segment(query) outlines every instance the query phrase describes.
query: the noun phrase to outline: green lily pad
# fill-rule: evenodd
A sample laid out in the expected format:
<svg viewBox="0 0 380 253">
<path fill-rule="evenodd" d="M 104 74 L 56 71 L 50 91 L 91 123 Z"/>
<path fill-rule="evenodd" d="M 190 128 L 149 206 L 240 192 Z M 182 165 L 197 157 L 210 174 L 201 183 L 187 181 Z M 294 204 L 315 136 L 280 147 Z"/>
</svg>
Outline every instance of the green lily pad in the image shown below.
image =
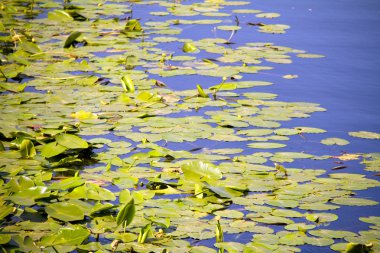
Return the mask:
<svg viewBox="0 0 380 253">
<path fill-rule="evenodd" d="M 65 147 L 69 149 L 84 149 L 88 148 L 88 144 L 86 141 L 79 137 L 75 135 L 69 134 L 59 134 L 61 135 L 57 135 L 55 138 L 58 144 Z"/>
<path fill-rule="evenodd" d="M 73 226 L 61 228 L 55 233 L 51 235 L 46 236 L 41 239 L 41 245 L 47 247 L 45 246 L 66 245 L 79 245 L 90 236 L 90 231 L 83 227 L 79 225 L 74 225 L 76 226 Z"/>
<path fill-rule="evenodd" d="M 254 143 L 250 143 L 247 145 L 251 148 L 260 149 L 273 149 L 282 148 L 286 146 L 287 145 L 279 143 L 265 142 L 256 142 Z"/>
<path fill-rule="evenodd" d="M 51 193 L 49 192 L 47 187 L 41 186 L 37 186 L 29 188 L 28 188 L 18 192 L 7 198 L 16 204 L 20 205 L 29 206 L 34 205 L 37 199 L 49 197 Z"/>
<path fill-rule="evenodd" d="M 181 166 L 181 168 L 186 178 L 195 181 L 217 180 L 222 178 L 222 175 L 219 169 L 213 165 L 209 163 L 207 163 L 200 161 L 194 161 L 185 164 Z"/>
<path fill-rule="evenodd" d="M 321 143 L 325 145 L 340 145 L 338 146 L 348 145 L 349 143 L 349 141 L 339 138 L 328 138 L 321 140 Z"/>
<path fill-rule="evenodd" d="M 41 155 L 47 158 L 50 158 L 58 155 L 66 151 L 67 149 L 68 148 L 62 145 L 58 144 L 58 142 L 51 142 L 49 143 L 44 145 L 41 150 Z"/>
<path fill-rule="evenodd" d="M 377 205 L 379 202 L 372 200 L 362 198 L 346 197 L 339 197 L 341 198 L 336 198 L 331 201 L 333 203 L 341 205 L 362 206 L 366 206 Z"/>
<path fill-rule="evenodd" d="M 214 214 L 222 217 L 234 219 L 239 219 L 243 217 L 244 215 L 243 213 L 236 210 L 221 210 L 223 211 L 218 211 L 214 212 Z"/>
<path fill-rule="evenodd" d="M 84 214 L 82 210 L 78 207 L 75 205 L 70 203 L 58 202 L 59 203 L 55 203 L 48 205 L 45 209 L 46 213 L 50 216 L 57 219 L 64 221 L 72 221 L 83 220 L 84 218 Z"/>
<path fill-rule="evenodd" d="M 379 133 L 364 131 L 358 131 L 356 132 L 349 132 L 349 135 L 355 137 L 369 139 L 380 139 L 380 135 Z"/>
</svg>

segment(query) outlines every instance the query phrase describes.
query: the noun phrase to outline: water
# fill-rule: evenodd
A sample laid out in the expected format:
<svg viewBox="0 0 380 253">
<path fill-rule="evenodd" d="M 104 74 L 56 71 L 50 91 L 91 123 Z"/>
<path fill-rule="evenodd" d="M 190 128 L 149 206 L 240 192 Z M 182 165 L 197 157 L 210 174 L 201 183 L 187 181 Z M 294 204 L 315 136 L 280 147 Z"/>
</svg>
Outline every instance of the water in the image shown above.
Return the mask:
<svg viewBox="0 0 380 253">
<path fill-rule="evenodd" d="M 288 122 L 281 122 L 283 127 L 307 126 L 321 128 L 327 130 L 325 137 L 335 137 L 347 139 L 352 143 L 345 147 L 326 146 L 319 143 L 320 138 L 309 134 L 305 140 L 299 136 L 292 136 L 285 151 L 304 152 L 319 155 L 339 155 L 343 153 L 362 153 L 379 152 L 378 141 L 352 138 L 346 134 L 351 131 L 367 131 L 380 132 L 380 103 L 377 97 L 380 92 L 379 80 L 380 52 L 380 2 L 375 0 L 365 0 L 358 2 L 353 0 L 319 1 L 305 0 L 301 1 L 291 0 L 257 0 L 242 8 L 281 13 L 281 17 L 271 20 L 255 18 L 254 14 L 237 14 L 242 27 L 233 37 L 231 47 L 237 47 L 249 42 L 272 42 L 276 45 L 300 49 L 310 53 L 323 54 L 326 58 L 316 59 L 301 59 L 293 57 L 293 64 L 283 64 L 263 63 L 262 65 L 274 66 L 274 70 L 265 71 L 252 75 L 244 75 L 251 80 L 260 80 L 274 82 L 273 86 L 255 87 L 253 91 L 278 93 L 278 101 L 303 101 L 321 104 L 328 111 L 315 113 L 310 118 L 293 119 Z M 356 232 L 368 229 L 368 224 L 359 221 L 358 217 L 379 215 L 380 206 L 370 207 L 353 207 L 343 206 L 337 210 L 329 212 L 338 214 L 339 219 L 329 224 L 328 229 L 347 230 Z M 196 81 L 206 88 L 219 83 L 219 78 L 199 76 L 175 77 L 165 79 L 156 77 L 167 83 L 169 88 L 175 90 L 193 89 Z M 195 148 L 234 148 L 245 147 L 245 144 L 235 143 L 214 142 L 207 140 L 199 140 L 193 143 L 169 143 L 168 148 L 178 150 L 189 150 Z M 276 35 L 255 32 L 258 27 L 246 26 L 246 22 L 261 22 L 269 23 L 280 23 L 292 26 L 286 34 Z M 209 26 L 186 26 L 179 37 L 197 40 L 207 37 L 211 38 L 217 35 Z M 290 166 L 305 169 L 315 169 L 322 168 L 333 174 L 334 172 L 330 169 L 338 165 L 331 161 L 298 160 Z M 378 179 L 374 172 L 363 172 L 364 166 L 357 161 L 343 162 L 347 168 L 335 172 L 361 173 L 372 179 Z M 379 200 L 380 191 L 378 187 L 363 191 L 355 191 L 357 197 Z M 247 243 L 253 238 L 251 233 L 226 235 L 226 240 Z M 145 6 L 136 6 L 133 17 L 146 17 L 151 10 Z M 172 117 L 183 117 L 193 115 L 203 115 L 203 108 L 198 112 L 185 112 Z M 302 246 L 302 252 L 315 252 L 316 247 Z M 230 32 L 217 31 L 218 37 L 229 38 Z M 296 74 L 299 78 L 288 80 L 281 77 L 287 74 Z M 165 51 L 182 51 L 169 43 Z M 212 247 L 214 239 L 199 243 Z M 224 21 L 233 25 L 233 17 L 227 17 Z M 110 134 L 110 138 L 115 141 L 123 139 Z M 165 17 L 153 17 L 154 20 L 165 20 Z M 251 149 L 246 149 L 243 154 L 253 153 Z M 199 58 L 212 56 L 212 54 L 202 54 Z M 330 248 L 326 247 L 319 251 L 328 252 Z M 166 8 L 158 8 L 153 11 L 164 11 Z M 233 8 L 225 7 L 226 11 Z M 190 16 L 183 19 L 192 19 Z"/>
</svg>

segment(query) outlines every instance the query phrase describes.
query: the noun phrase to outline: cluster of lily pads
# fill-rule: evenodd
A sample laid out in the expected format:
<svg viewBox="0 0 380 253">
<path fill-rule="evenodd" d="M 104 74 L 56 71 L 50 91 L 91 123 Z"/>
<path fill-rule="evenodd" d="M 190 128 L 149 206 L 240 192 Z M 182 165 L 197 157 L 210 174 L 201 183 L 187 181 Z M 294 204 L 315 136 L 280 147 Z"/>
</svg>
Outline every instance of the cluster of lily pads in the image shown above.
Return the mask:
<svg viewBox="0 0 380 253">
<path fill-rule="evenodd" d="M 376 252 L 379 248 L 380 216 L 361 217 L 360 221 L 370 224 L 368 231 L 348 231 L 328 228 L 340 217 L 333 211 L 350 205 L 378 208 L 377 200 L 357 196 L 360 191 L 380 186 L 380 182 L 370 175 L 380 172 L 380 154 L 309 154 L 303 147 L 309 145 L 348 145 L 350 141 L 329 135 L 323 129 L 292 124 L 293 119 L 309 118 L 311 114 L 326 111 L 317 103 L 279 101 L 275 93 L 259 92 L 273 83 L 256 79 L 255 73 L 272 70 L 275 64 L 292 64 L 292 58 L 320 58 L 324 56 L 265 42 L 234 43 L 234 35 L 242 29 L 273 34 L 283 34 L 289 26 L 274 22 L 280 14 L 245 8 L 250 2 L 213 0 L 184 2 L 148 1 L 67 1 L 63 3 L 47 0 L 25 2 L 6 0 L 0 4 L 0 93 L 0 222 L 0 246 L 3 251 L 22 252 L 269 252 L 299 252 L 305 248 L 352 252 Z M 344 162 L 358 160 L 367 172 L 345 173 L 343 165 L 334 168 L 294 167 L 304 161 L 311 164 L 320 160 Z M 188 26 L 215 28 L 224 36 L 192 40 L 180 35 Z M 380 134 L 365 131 L 347 133 L 347 138 L 380 139 Z M 238 15 L 249 15 L 253 21 L 242 25 Z M 317 143 L 308 140 L 311 135 L 320 136 Z M 175 78 L 181 78 L 181 85 L 173 85 Z M 289 74 L 282 77 L 290 80 L 298 76 Z M 137 16 L 143 10 L 150 15 Z"/>
</svg>

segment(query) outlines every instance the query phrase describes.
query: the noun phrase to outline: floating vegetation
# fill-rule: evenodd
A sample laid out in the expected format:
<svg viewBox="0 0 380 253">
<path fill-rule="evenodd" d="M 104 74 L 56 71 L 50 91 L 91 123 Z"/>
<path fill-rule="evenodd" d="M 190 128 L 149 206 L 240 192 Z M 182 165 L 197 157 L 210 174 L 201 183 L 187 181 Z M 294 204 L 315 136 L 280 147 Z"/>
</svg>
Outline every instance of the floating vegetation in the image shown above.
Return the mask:
<svg viewBox="0 0 380 253">
<path fill-rule="evenodd" d="M 1 223 L 0 246 L 3 251 L 34 252 L 299 252 L 304 246 L 316 251 L 329 247 L 335 251 L 358 252 L 380 252 L 379 238 L 380 216 L 360 217 L 361 222 L 368 224 L 368 230 L 358 231 L 333 230 L 328 227 L 340 218 L 335 210 L 352 206 L 378 207 L 378 201 L 367 196 L 364 190 L 380 186 L 379 181 L 369 176 L 380 171 L 380 154 L 337 153 L 321 145 L 342 146 L 349 145 L 352 138 L 379 139 L 380 134 L 366 131 L 348 132 L 343 138 L 332 137 L 321 128 L 291 124 L 293 119 L 302 120 L 325 110 L 321 105 L 302 101 L 277 101 L 277 94 L 264 91 L 272 82 L 257 79 L 256 72 L 275 72 L 275 64 L 291 64 L 294 57 L 318 59 L 325 56 L 266 42 L 253 41 L 243 44 L 235 40 L 235 34 L 248 31 L 281 34 L 291 27 L 284 24 L 265 24 L 266 20 L 279 20 L 280 13 L 244 8 L 250 3 L 243 1 L 194 1 L 190 2 L 142 1 L 106 1 L 23 2 L 6 0 L 0 4 L 0 102 L 0 219 Z M 185 38 L 183 31 L 191 27 L 212 31 L 201 39 Z M 348 161 L 358 164 L 357 173 L 339 173 L 346 165 L 330 166 L 337 160 L 339 164 Z M 320 145 L 325 155 L 309 153 L 307 145 Z M 251 22 L 245 24 L 239 20 L 239 15 L 250 15 Z M 240 234 L 249 234 L 250 241 L 239 240 Z M 324 159 L 325 167 L 309 165 Z M 281 76 L 286 79 L 298 78 L 295 73 Z M 174 85 L 176 78 L 183 78 L 180 84 Z M 306 165 L 299 166 L 299 161 L 307 161 Z M 138 15 L 144 11 L 150 16 Z"/>
</svg>

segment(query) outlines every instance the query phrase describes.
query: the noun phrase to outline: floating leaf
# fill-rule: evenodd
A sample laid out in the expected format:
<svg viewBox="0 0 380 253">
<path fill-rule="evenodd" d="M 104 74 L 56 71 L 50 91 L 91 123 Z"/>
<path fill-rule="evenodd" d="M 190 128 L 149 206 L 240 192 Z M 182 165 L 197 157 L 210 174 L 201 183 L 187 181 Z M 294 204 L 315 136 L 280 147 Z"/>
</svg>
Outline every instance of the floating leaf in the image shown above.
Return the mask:
<svg viewBox="0 0 380 253">
<path fill-rule="evenodd" d="M 297 54 L 296 56 L 302 58 L 321 58 L 325 57 L 324 55 L 316 54 L 300 53 L 301 54 Z"/>
<path fill-rule="evenodd" d="M 212 164 L 203 162 L 201 161 L 192 161 L 181 166 L 181 168 L 186 178 L 195 181 L 202 181 L 213 180 L 217 180 L 222 178 L 222 174 L 219 169 Z"/>
<path fill-rule="evenodd" d="M 380 139 L 380 135 L 379 133 L 364 131 L 360 131 L 356 132 L 349 132 L 349 136 L 350 135 L 354 137 L 369 139 Z"/>
<path fill-rule="evenodd" d="M 0 220 L 2 220 L 6 217 L 13 212 L 14 207 L 11 205 L 6 205 L 3 203 L 0 207 Z"/>
<path fill-rule="evenodd" d="M 45 246 L 66 245 L 79 245 L 90 236 L 90 231 L 87 229 L 79 225 L 74 225 L 76 226 L 73 226 L 61 228 L 55 233 L 51 235 L 46 236 L 41 239 L 41 245 L 47 247 Z"/>
<path fill-rule="evenodd" d="M 36 199 L 45 198 L 50 196 L 50 191 L 48 191 L 47 187 L 41 186 L 36 186 L 34 187 L 28 188 L 18 192 L 7 198 L 16 204 L 20 205 L 29 206 L 34 205 Z"/>
<path fill-rule="evenodd" d="M 71 15 L 65 11 L 61 10 L 55 10 L 48 13 L 48 18 L 55 21 L 71 21 L 75 20 L 71 17 Z"/>
<path fill-rule="evenodd" d="M 59 142 L 53 142 L 43 145 L 43 146 L 41 150 L 41 155 L 47 158 L 50 158 L 58 155 L 66 151 L 67 149 L 66 147 L 59 144 L 57 143 Z"/>
<path fill-rule="evenodd" d="M 340 145 L 338 146 L 348 145 L 349 143 L 348 141 L 340 138 L 328 138 L 321 140 L 321 143 L 325 145 Z"/>
<path fill-rule="evenodd" d="M 218 90 L 216 91 L 223 90 L 235 90 L 237 88 L 237 84 L 235 83 L 222 83 L 217 85 L 216 85 L 209 88 L 211 90 Z"/>
<path fill-rule="evenodd" d="M 57 202 L 59 203 L 55 203 L 48 205 L 45 209 L 46 213 L 50 216 L 57 219 L 64 221 L 72 221 L 83 220 L 84 218 L 84 214 L 82 210 L 74 204 L 62 202 Z"/>
<path fill-rule="evenodd" d="M 14 83 L 4 83 L 0 82 L 0 88 L 13 92 L 20 92 L 24 91 L 25 87 L 26 89 L 27 83 L 20 84 Z M 15 73 L 17 77 L 17 75 L 19 73 Z"/>
<path fill-rule="evenodd" d="M 52 183 L 49 187 L 49 189 L 56 190 L 68 190 L 82 185 L 86 182 L 84 180 L 79 177 L 71 177 L 73 178 L 68 178 L 55 182 Z"/>
<path fill-rule="evenodd" d="M 65 147 L 69 149 L 84 149 L 88 148 L 88 144 L 86 141 L 79 137 L 75 135 L 69 134 L 59 134 L 61 135 L 57 135 L 55 138 L 58 144 Z"/>
<path fill-rule="evenodd" d="M 240 219 L 244 217 L 244 215 L 243 213 L 236 210 L 221 210 L 223 211 L 218 211 L 214 212 L 215 215 L 227 218 L 236 219 Z"/>
<path fill-rule="evenodd" d="M 315 213 L 313 214 L 307 214 L 306 217 L 307 220 L 317 223 L 322 223 L 334 221 L 338 219 L 338 216 L 334 214 L 328 213 Z"/>
<path fill-rule="evenodd" d="M 260 149 L 270 149 L 281 148 L 287 146 L 284 144 L 279 143 L 265 142 L 257 142 L 255 143 L 250 143 L 247 145 L 251 148 Z"/>
<path fill-rule="evenodd" d="M 23 40 L 25 41 L 22 41 L 19 45 L 22 49 L 29 53 L 34 54 L 40 53 L 42 52 L 41 48 L 36 44 L 28 41 Z"/>
<path fill-rule="evenodd" d="M 225 25 L 221 26 L 217 26 L 216 28 L 220 30 L 231 31 L 241 30 L 240 29 L 242 28 L 239 26 L 228 25 Z"/>
<path fill-rule="evenodd" d="M 377 205 L 379 202 L 367 199 L 362 198 L 346 197 L 340 197 L 332 200 L 331 202 L 336 204 L 343 205 L 360 206 L 364 206 Z"/>
<path fill-rule="evenodd" d="M 276 18 L 280 16 L 280 14 L 278 13 L 260 13 L 255 15 L 257 16 L 255 17 L 262 18 L 269 18 L 267 19 Z"/>
</svg>

